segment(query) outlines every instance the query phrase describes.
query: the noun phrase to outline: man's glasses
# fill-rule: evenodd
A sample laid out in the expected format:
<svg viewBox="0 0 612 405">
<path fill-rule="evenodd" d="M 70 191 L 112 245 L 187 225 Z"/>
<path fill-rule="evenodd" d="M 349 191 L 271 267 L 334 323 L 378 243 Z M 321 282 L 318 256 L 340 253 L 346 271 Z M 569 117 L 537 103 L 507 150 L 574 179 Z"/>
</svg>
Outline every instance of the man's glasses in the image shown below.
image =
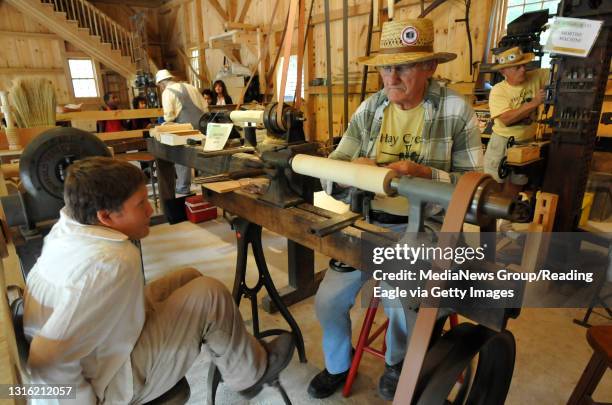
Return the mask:
<svg viewBox="0 0 612 405">
<path fill-rule="evenodd" d="M 395 65 L 389 66 L 391 65 L 377 67 L 378 71 L 383 75 L 390 75 L 395 70 L 396 73 L 401 76 L 410 72 L 415 68 L 416 64 L 404 64 L 400 65 Z"/>
</svg>

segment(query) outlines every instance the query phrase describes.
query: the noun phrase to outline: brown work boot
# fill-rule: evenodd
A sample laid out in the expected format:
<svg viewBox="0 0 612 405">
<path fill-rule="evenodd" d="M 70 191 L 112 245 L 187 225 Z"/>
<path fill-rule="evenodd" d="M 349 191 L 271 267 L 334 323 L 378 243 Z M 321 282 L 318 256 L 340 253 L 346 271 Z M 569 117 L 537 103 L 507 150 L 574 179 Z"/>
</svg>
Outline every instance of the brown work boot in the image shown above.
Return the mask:
<svg viewBox="0 0 612 405">
<path fill-rule="evenodd" d="M 252 386 L 239 392 L 239 394 L 248 399 L 255 397 L 263 388 L 264 384 L 270 384 L 277 380 L 281 371 L 287 367 L 293 356 L 295 348 L 295 344 L 292 333 L 284 332 L 270 342 L 260 341 L 267 353 L 267 363 L 266 370 L 261 378 Z"/>
</svg>

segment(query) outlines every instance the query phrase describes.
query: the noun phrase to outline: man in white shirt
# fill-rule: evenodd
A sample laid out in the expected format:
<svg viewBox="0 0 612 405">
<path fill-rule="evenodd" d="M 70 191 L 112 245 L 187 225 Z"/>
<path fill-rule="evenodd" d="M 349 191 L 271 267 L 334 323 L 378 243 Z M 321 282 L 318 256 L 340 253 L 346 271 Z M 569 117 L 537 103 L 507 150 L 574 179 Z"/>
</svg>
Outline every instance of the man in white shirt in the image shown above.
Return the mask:
<svg viewBox="0 0 612 405">
<path fill-rule="evenodd" d="M 269 343 L 261 343 L 246 331 L 240 313 L 227 289 L 217 280 L 204 276 L 194 269 L 178 270 L 144 286 L 139 250 L 129 241 L 141 239 L 148 234 L 152 209 L 148 200 L 145 175 L 138 168 L 126 162 L 95 156 L 70 165 L 65 183 L 64 199 L 66 204 L 58 221 L 46 238 L 41 255 L 28 277 L 25 299 L 24 330 L 31 343 L 28 362 L 33 383 L 71 385 L 76 386 L 76 404 L 109 403 L 143 403 L 155 399 L 170 389 L 186 374 L 201 350 L 207 351 L 222 374 L 225 384 L 249 398 L 257 394 L 265 383 L 272 382 L 291 360 L 294 348 L 292 336 L 284 333 Z"/>
<path fill-rule="evenodd" d="M 160 89 L 162 96 L 162 106 L 164 113 L 164 119 L 166 122 L 185 123 L 191 123 L 194 129 L 198 129 L 200 118 L 204 112 L 208 110 L 206 102 L 198 90 L 193 86 L 187 83 L 182 83 L 176 82 L 172 74 L 167 69 L 161 69 L 156 74 L 156 83 Z M 191 182 L 191 168 L 177 164 L 175 166 L 177 175 L 176 192 L 180 194 L 189 194 Z"/>
</svg>

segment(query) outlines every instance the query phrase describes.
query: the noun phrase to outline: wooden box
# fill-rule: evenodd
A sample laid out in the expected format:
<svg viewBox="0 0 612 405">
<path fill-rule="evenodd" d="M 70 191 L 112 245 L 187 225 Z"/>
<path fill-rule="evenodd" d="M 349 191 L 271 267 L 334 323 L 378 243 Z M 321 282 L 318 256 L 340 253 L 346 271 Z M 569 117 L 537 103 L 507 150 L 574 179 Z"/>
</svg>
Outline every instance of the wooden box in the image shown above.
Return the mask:
<svg viewBox="0 0 612 405">
<path fill-rule="evenodd" d="M 525 144 L 527 145 L 519 145 L 511 147 L 507 151 L 507 163 L 522 163 L 532 161 L 538 159 L 540 156 L 540 145 Z"/>
</svg>

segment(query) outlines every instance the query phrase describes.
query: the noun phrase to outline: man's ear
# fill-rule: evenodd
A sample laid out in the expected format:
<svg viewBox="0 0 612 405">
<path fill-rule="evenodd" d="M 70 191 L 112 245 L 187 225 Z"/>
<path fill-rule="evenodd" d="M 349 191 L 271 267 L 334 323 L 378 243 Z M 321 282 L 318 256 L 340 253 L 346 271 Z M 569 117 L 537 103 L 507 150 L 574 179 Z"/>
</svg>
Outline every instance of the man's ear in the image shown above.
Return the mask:
<svg viewBox="0 0 612 405">
<path fill-rule="evenodd" d="M 96 214 L 97 214 L 97 218 L 99 223 L 103 225 L 108 227 L 112 227 L 112 225 L 114 222 L 112 218 L 111 217 L 111 211 L 107 210 L 98 210 Z"/>
</svg>

